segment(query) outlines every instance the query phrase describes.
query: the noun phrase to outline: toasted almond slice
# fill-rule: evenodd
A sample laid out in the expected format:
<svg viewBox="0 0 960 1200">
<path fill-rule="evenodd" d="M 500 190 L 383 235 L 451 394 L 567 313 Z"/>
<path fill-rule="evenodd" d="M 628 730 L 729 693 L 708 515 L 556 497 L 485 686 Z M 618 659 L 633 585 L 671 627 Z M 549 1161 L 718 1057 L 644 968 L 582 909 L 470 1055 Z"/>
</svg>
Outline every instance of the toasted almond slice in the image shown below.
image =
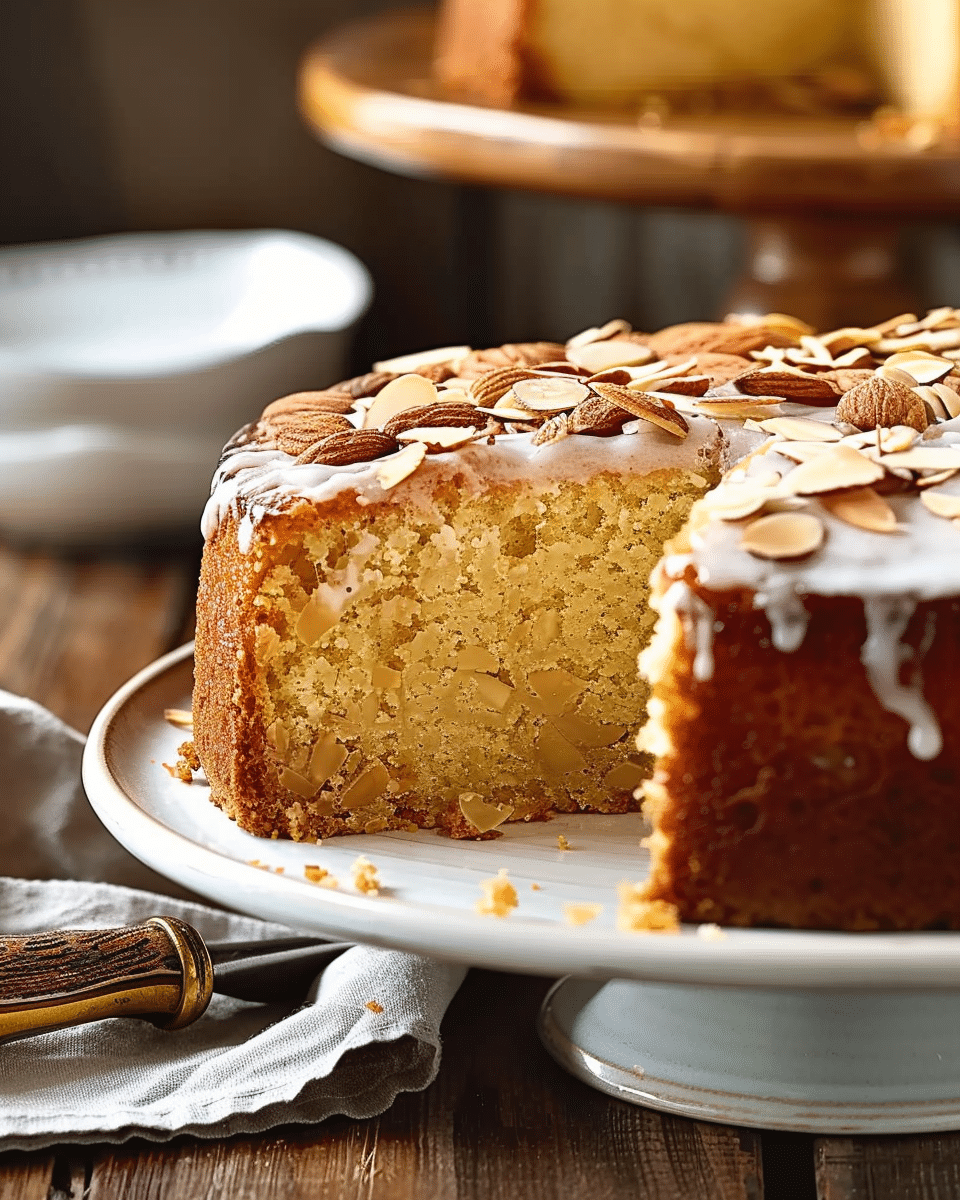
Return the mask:
<svg viewBox="0 0 960 1200">
<path fill-rule="evenodd" d="M 767 409 L 784 404 L 784 398 L 777 396 L 745 396 L 741 397 L 719 396 L 712 397 L 708 395 L 683 410 L 722 419 L 729 418 L 735 419 L 762 418 L 769 415 Z M 679 406 L 681 398 L 676 398 Z"/>
<path fill-rule="evenodd" d="M 590 391 L 587 385 L 572 377 L 571 376 L 543 377 L 518 381 L 513 386 L 511 395 L 519 402 L 519 407 L 533 413 L 555 414 L 559 412 L 569 411 L 589 397 Z"/>
<path fill-rule="evenodd" d="M 567 355 L 569 361 L 593 374 L 615 367 L 637 365 L 649 362 L 654 358 L 653 352 L 647 347 L 638 343 L 614 339 L 592 342 L 586 345 L 568 348 Z"/>
<path fill-rule="evenodd" d="M 805 335 L 800 338 L 800 344 L 814 362 L 823 365 L 832 365 L 833 356 L 822 340 L 817 337 L 809 335 Z"/>
<path fill-rule="evenodd" d="M 948 385 L 944 383 L 937 383 L 933 385 L 934 392 L 938 395 L 948 414 L 951 419 L 960 416 L 960 394 Z"/>
<path fill-rule="evenodd" d="M 175 708 L 166 708 L 163 713 L 164 719 L 169 723 L 178 727 L 191 727 L 193 724 L 193 715 L 192 710 L 186 710 Z"/>
<path fill-rule="evenodd" d="M 657 377 L 650 382 L 655 385 L 649 389 L 660 394 L 677 395 L 696 397 L 703 396 L 711 387 L 711 378 L 706 375 L 687 375 L 685 376 L 671 376 Z"/>
<path fill-rule="evenodd" d="M 949 519 L 955 519 L 960 518 L 960 495 L 931 491 L 923 491 L 921 495 L 921 503 L 932 513 L 937 516 Z"/>
<path fill-rule="evenodd" d="M 815 333 L 814 327 L 791 315 L 774 312 L 760 316 L 747 322 L 740 318 L 741 322 L 759 325 L 766 329 L 798 339 Z"/>
<path fill-rule="evenodd" d="M 820 496 L 820 501 L 834 516 L 848 524 L 869 531 L 881 533 L 896 532 L 899 528 L 894 510 L 870 487 L 848 489 L 842 492 Z"/>
<path fill-rule="evenodd" d="M 910 335 L 883 339 L 874 347 L 879 354 L 894 354 L 899 352 L 920 350 L 931 352 L 960 348 L 960 327 L 940 330 L 923 330 Z"/>
<path fill-rule="evenodd" d="M 415 372 L 419 367 L 451 363 L 464 357 L 472 351 L 469 346 L 450 346 L 408 354 L 376 363 L 372 369 L 376 371 L 390 372 L 400 375 Z"/>
<path fill-rule="evenodd" d="M 613 384 L 599 383 L 593 386 L 595 392 L 638 418 L 652 423 L 678 437 L 685 438 L 689 431 L 689 426 L 681 414 L 668 404 L 659 401 L 655 394 L 640 392 Z"/>
<path fill-rule="evenodd" d="M 933 470 L 937 471 L 960 467 L 960 447 L 946 446 L 926 446 L 918 445 L 904 452 L 884 455 L 882 459 L 883 466 L 889 469 L 904 468 L 912 471 Z"/>
<path fill-rule="evenodd" d="M 509 399 L 505 398 L 492 408 L 478 406 L 477 412 L 506 421 L 528 421 L 535 418 L 534 414 L 511 403 Z"/>
<path fill-rule="evenodd" d="M 741 547 L 757 557 L 776 560 L 786 560 L 804 557 L 816 551 L 824 540 L 825 530 L 822 522 L 817 517 L 807 513 L 783 512 L 761 517 L 746 527 L 741 538 Z"/>
<path fill-rule="evenodd" d="M 804 417 L 776 417 L 759 422 L 759 428 L 765 432 L 775 434 L 792 441 L 805 441 L 838 442 L 843 436 L 836 427 L 825 422 L 820 422 Z"/>
<path fill-rule="evenodd" d="M 939 420 L 944 420 L 948 418 L 948 412 L 941 398 L 932 386 L 918 385 L 912 389 L 924 402 L 931 424 L 935 424 Z"/>
<path fill-rule="evenodd" d="M 633 382 L 631 386 L 637 385 L 643 381 L 655 378 L 672 378 L 686 375 L 697 368 L 698 362 L 696 355 L 672 364 L 664 360 L 657 360 L 646 365 L 632 366 L 626 368 L 631 376 Z"/>
<path fill-rule="evenodd" d="M 813 495 L 840 489 L 866 486 L 879 481 L 884 475 L 884 468 L 870 458 L 849 446 L 831 445 L 826 453 L 819 454 L 802 464 L 785 477 L 784 488 L 795 495 Z"/>
<path fill-rule="evenodd" d="M 594 327 L 586 329 L 566 341 L 566 349 L 573 349 L 609 339 L 621 334 L 631 332 L 632 326 L 624 319 L 612 319 L 600 327 Z"/>
<path fill-rule="evenodd" d="M 920 351 L 893 353 L 884 364 L 884 368 L 897 369 L 912 377 L 916 384 L 929 384 L 940 382 L 955 366 L 952 360 Z"/>
<path fill-rule="evenodd" d="M 427 453 L 427 446 L 422 442 L 414 442 L 384 461 L 375 474 L 382 489 L 386 491 L 391 489 L 414 472 L 421 464 Z"/>
<path fill-rule="evenodd" d="M 918 328 L 929 329 L 935 329 L 945 324 L 956 324 L 957 310 L 946 305 L 929 311 L 926 316 L 917 322 Z"/>
<path fill-rule="evenodd" d="M 388 383 L 375 397 L 364 415 L 363 429 L 379 429 L 392 417 L 407 409 L 421 405 L 435 403 L 438 396 L 437 388 L 431 381 L 418 374 L 404 374 Z"/>
<path fill-rule="evenodd" d="M 397 434 L 397 441 L 402 443 L 421 442 L 427 446 L 428 452 L 435 452 L 457 448 L 467 444 L 475 438 L 478 432 L 476 427 L 423 426 L 410 429 Z"/>
<path fill-rule="evenodd" d="M 942 483 L 946 482 L 955 477 L 960 469 L 960 465 L 956 468 L 937 472 L 923 476 L 916 481 L 916 486 L 920 489 L 936 486 Z"/>
<path fill-rule="evenodd" d="M 890 382 L 894 382 L 915 390 L 918 381 L 909 373 L 898 366 L 892 365 L 887 362 L 876 370 L 876 376 Z"/>
<path fill-rule="evenodd" d="M 463 792 L 458 796 L 460 810 L 466 820 L 480 833 L 485 833 L 495 829 L 509 819 L 515 810 L 513 806 L 503 804 L 499 805 L 486 802 L 480 794 L 473 792 Z"/>
<path fill-rule="evenodd" d="M 918 321 L 917 315 L 913 313 L 904 313 L 877 324 L 872 328 L 882 335 L 893 334 L 902 326 L 913 324 Z"/>
<path fill-rule="evenodd" d="M 772 488 L 747 484 L 720 487 L 706 496 L 702 502 L 703 506 L 710 515 L 723 521 L 737 521 L 761 512 L 777 496 L 777 492 Z"/>
<path fill-rule="evenodd" d="M 843 354 L 852 350 L 865 348 L 873 345 L 881 340 L 882 334 L 875 328 L 866 329 L 857 327 L 845 327 L 820 335 L 817 339 L 819 343 L 828 349 L 832 355 Z"/>
<path fill-rule="evenodd" d="M 835 443 L 819 442 L 809 442 L 777 441 L 770 447 L 771 451 L 798 463 L 804 463 L 827 454 L 832 450 Z"/>
<path fill-rule="evenodd" d="M 879 447 L 882 454 L 888 454 L 899 453 L 910 449 L 919 438 L 917 431 L 909 426 L 898 425 L 891 429 L 879 428 L 874 433 L 879 439 Z"/>
</svg>

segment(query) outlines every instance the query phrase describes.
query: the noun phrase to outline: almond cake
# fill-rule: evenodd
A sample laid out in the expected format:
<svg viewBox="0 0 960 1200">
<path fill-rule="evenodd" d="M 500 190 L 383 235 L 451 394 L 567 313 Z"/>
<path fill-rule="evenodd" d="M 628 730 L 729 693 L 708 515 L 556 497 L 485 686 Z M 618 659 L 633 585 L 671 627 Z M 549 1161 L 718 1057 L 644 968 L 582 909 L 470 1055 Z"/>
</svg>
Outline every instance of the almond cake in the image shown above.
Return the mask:
<svg viewBox="0 0 960 1200">
<path fill-rule="evenodd" d="M 392 829 L 438 828 L 458 837 L 494 837 L 500 825 L 570 810 L 622 812 L 642 802 L 652 824 L 652 870 L 641 899 L 690 921 L 851 929 L 960 928 L 960 822 L 960 700 L 951 685 L 960 663 L 960 312 L 946 308 L 822 334 L 778 313 L 636 334 L 621 320 L 558 343 L 448 348 L 379 364 L 369 375 L 276 402 L 226 447 L 204 518 L 206 541 L 199 599 L 194 710 L 197 746 L 216 803 L 252 833 L 301 839 Z"/>
</svg>

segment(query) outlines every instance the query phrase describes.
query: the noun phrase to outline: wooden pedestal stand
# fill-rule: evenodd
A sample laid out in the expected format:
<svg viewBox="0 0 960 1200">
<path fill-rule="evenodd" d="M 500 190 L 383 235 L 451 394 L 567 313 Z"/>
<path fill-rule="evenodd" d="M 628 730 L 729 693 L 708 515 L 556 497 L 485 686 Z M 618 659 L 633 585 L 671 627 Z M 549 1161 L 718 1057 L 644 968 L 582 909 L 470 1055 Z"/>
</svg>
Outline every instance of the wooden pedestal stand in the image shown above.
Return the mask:
<svg viewBox="0 0 960 1200">
<path fill-rule="evenodd" d="M 315 46 L 304 59 L 299 80 L 300 108 L 323 141 L 349 156 L 402 173 L 641 205 L 668 205 L 725 211 L 746 217 L 751 228 L 747 269 L 730 297 L 731 308 L 793 312 L 821 328 L 879 319 L 914 307 L 903 275 L 898 242 L 904 218 L 949 216 L 960 212 L 960 151 L 942 144 L 917 152 L 901 142 L 876 143 L 853 119 L 754 117 L 671 118 L 654 128 L 624 117 L 575 112 L 563 107 L 527 106 L 503 110 L 453 102 L 440 96 L 431 78 L 433 14 L 419 11 L 390 13 L 344 29 Z"/>
</svg>

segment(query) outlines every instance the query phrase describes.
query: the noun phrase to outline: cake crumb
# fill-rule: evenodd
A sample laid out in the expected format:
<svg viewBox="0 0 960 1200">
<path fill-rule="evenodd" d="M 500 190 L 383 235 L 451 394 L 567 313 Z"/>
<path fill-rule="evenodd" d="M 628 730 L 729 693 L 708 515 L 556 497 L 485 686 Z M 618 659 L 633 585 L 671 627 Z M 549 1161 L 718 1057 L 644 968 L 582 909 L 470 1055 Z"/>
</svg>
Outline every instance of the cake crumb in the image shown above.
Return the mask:
<svg viewBox="0 0 960 1200">
<path fill-rule="evenodd" d="M 715 923 L 704 923 L 697 926 L 696 933 L 699 938 L 709 941 L 715 941 L 726 940 L 728 936 L 726 932 L 722 927 Z"/>
<path fill-rule="evenodd" d="M 304 876 L 310 882 L 318 886 L 335 890 L 338 886 L 338 881 L 330 872 L 318 865 L 308 864 L 304 866 Z"/>
<path fill-rule="evenodd" d="M 507 868 L 501 868 L 496 877 L 480 881 L 479 886 L 484 896 L 475 903 L 475 910 L 482 915 L 490 915 L 502 918 L 507 917 L 512 910 L 518 906 L 517 891 L 507 878 Z"/>
<path fill-rule="evenodd" d="M 375 866 L 362 855 L 356 859 L 351 868 L 352 882 L 357 891 L 371 895 L 378 895 L 380 888 L 380 884 Z"/>
<path fill-rule="evenodd" d="M 564 919 L 567 924 L 574 926 L 582 926 L 597 918 L 603 912 L 603 905 L 596 903 L 568 903 L 563 906 Z"/>
<path fill-rule="evenodd" d="M 570 844 L 564 835 L 559 834 L 557 838 L 557 845 L 559 850 L 564 851 L 568 851 L 572 849 Z"/>
<path fill-rule="evenodd" d="M 632 1073 L 636 1075 L 637 1077 L 642 1078 L 645 1076 L 645 1071 L 643 1067 L 638 1064 L 634 1064 L 631 1069 Z"/>
<path fill-rule="evenodd" d="M 542 890 L 542 886 L 535 882 L 530 883 L 530 890 L 534 891 L 538 891 Z"/>
<path fill-rule="evenodd" d="M 165 720 L 174 726 L 186 728 L 192 728 L 193 724 L 193 711 L 174 708 L 166 708 L 163 714 Z"/>
<path fill-rule="evenodd" d="M 383 1012 L 385 1008 L 376 1001 L 370 1000 L 366 1002 L 365 1007 L 374 1013 L 378 1014 Z"/>
<path fill-rule="evenodd" d="M 622 882 L 618 887 L 617 928 L 625 931 L 674 933 L 680 930 L 679 913 L 676 906 L 662 900 L 647 900 L 644 895 L 645 883 Z"/>
</svg>

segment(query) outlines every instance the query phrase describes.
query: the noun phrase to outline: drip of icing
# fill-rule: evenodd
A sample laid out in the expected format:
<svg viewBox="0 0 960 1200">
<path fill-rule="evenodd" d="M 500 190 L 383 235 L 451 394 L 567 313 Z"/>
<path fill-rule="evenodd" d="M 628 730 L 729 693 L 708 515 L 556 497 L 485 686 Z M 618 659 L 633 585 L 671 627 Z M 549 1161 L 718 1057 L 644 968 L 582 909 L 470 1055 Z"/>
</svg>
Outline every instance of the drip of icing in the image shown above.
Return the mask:
<svg viewBox="0 0 960 1200">
<path fill-rule="evenodd" d="M 713 644 L 715 613 L 686 583 L 679 581 L 671 585 L 664 597 L 663 605 L 672 607 L 682 622 L 687 648 L 694 651 L 693 674 L 696 681 L 703 682 L 711 680 L 714 673 Z"/>
<path fill-rule="evenodd" d="M 866 597 L 864 603 L 868 635 L 860 654 L 876 699 L 884 708 L 901 716 L 910 724 L 908 747 L 916 758 L 926 761 L 936 758 L 942 748 L 942 736 L 937 718 L 923 696 L 918 670 L 910 686 L 904 686 L 899 682 L 900 666 L 910 654 L 909 647 L 904 646 L 901 640 L 916 606 L 915 600 L 904 597 Z"/>
<path fill-rule="evenodd" d="M 809 622 L 809 612 L 793 589 L 788 586 L 774 587 L 756 593 L 754 599 L 754 608 L 763 609 L 770 623 L 772 643 L 777 650 L 784 653 L 792 653 L 798 650 L 803 643 Z"/>
</svg>

